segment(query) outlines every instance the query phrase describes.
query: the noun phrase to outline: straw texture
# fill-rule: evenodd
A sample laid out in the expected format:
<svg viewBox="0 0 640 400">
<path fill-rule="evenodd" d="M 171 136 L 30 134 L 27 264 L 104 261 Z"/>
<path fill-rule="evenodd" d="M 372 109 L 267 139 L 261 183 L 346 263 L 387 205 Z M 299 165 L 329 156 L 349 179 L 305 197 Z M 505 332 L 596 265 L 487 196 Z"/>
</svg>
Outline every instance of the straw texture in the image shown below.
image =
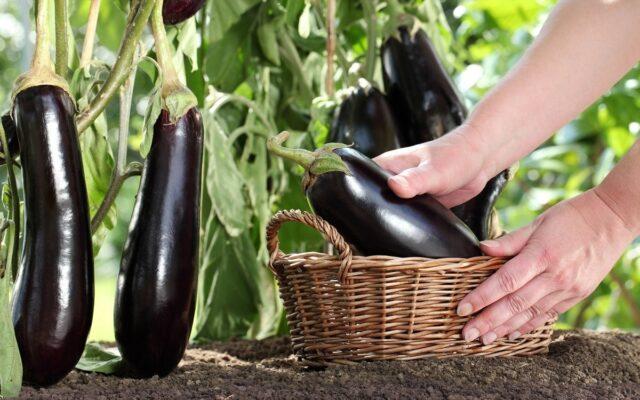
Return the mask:
<svg viewBox="0 0 640 400">
<path fill-rule="evenodd" d="M 387 256 L 353 256 L 352 250 L 335 228 L 316 215 L 296 210 L 278 212 L 267 227 L 267 241 L 270 254 L 270 267 L 280 284 L 280 294 L 286 309 L 294 353 L 311 365 L 347 364 L 365 360 L 408 360 L 429 357 L 446 357 L 466 355 L 493 356 L 529 355 L 547 352 L 552 330 L 552 320 L 545 326 L 514 341 L 502 339 L 486 346 L 479 342 L 465 343 L 461 336 L 461 330 L 470 317 L 457 317 L 456 310 L 459 301 L 505 263 L 506 259 L 483 256 L 469 259 L 455 259 L 398 258 Z M 302 223 L 321 232 L 337 251 L 337 256 L 320 253 L 285 254 L 280 251 L 277 233 L 282 224 L 290 221 Z"/>
</svg>

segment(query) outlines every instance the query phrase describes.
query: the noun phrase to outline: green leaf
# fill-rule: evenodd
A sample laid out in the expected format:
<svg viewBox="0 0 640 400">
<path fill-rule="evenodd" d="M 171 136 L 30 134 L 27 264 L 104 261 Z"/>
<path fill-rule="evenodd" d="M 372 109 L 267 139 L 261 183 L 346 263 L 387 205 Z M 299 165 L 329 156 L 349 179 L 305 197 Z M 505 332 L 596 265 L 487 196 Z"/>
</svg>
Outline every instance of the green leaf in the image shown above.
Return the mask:
<svg viewBox="0 0 640 400">
<path fill-rule="evenodd" d="M 234 159 L 234 150 L 230 145 L 224 132 L 212 113 L 207 113 L 205 124 L 206 133 L 205 138 L 205 165 L 204 169 L 206 179 L 204 188 L 211 200 L 213 210 L 230 235 L 237 236 L 248 228 L 248 211 L 246 207 L 244 196 L 244 178 L 238 169 Z"/>
<path fill-rule="evenodd" d="M 205 227 L 202 245 L 203 254 L 199 279 L 197 315 L 193 339 L 198 342 L 213 340 L 226 340 L 230 338 L 262 338 L 274 335 L 278 329 L 282 307 L 277 296 L 276 284 L 269 270 L 258 260 L 253 242 L 248 231 L 244 231 L 240 236 L 231 237 L 213 215 L 209 215 Z"/>
<path fill-rule="evenodd" d="M 104 348 L 99 343 L 87 343 L 83 354 L 81 358 L 78 362 L 75 368 L 87 372 L 95 372 L 105 374 L 114 374 L 122 371 L 125 365 L 124 362 L 117 349 Z"/>
<path fill-rule="evenodd" d="M 257 31 L 258 39 L 261 49 L 264 55 L 269 61 L 278 66 L 280 65 L 280 57 L 278 48 L 278 44 L 276 34 L 276 29 L 273 23 L 264 23 L 259 26 Z"/>
<path fill-rule="evenodd" d="M 222 39 L 230 28 L 239 21 L 242 15 L 251 8 L 260 2 L 260 0 L 216 0 L 214 1 L 208 1 L 207 12 L 211 19 L 209 26 L 210 31 L 210 40 L 214 42 Z"/>
<path fill-rule="evenodd" d="M 6 273 L 4 278 L 0 279 L 0 398 L 5 397 L 15 397 L 19 395 L 22 382 L 22 365 L 19 351 L 13 327 L 11 315 L 11 303 L 10 299 L 11 293 L 11 273 Z"/>
</svg>

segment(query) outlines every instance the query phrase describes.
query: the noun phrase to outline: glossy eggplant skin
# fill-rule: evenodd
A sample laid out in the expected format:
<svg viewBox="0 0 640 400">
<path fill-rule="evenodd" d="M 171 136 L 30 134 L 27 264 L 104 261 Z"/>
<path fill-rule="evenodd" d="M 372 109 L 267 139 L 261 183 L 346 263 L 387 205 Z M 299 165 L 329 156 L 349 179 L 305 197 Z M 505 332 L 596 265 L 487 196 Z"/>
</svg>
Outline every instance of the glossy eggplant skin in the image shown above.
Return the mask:
<svg viewBox="0 0 640 400">
<path fill-rule="evenodd" d="M 162 12 L 164 23 L 168 25 L 174 25 L 183 22 L 192 17 L 202 8 L 206 1 L 207 0 L 164 0 Z"/>
<path fill-rule="evenodd" d="M 82 355 L 92 320 L 94 296 L 93 265 L 89 209 L 77 132 L 74 120 L 75 106 L 69 95 L 59 87 L 46 85 L 28 88 L 17 95 L 12 114 L 21 151 L 26 227 L 24 240 L 23 259 L 17 278 L 13 301 L 13 322 L 23 364 L 25 381 L 40 386 L 55 384 L 72 370 Z"/>
<path fill-rule="evenodd" d="M 385 152 L 396 149 L 401 147 L 399 139 L 399 130 L 390 107 L 383 93 L 371 85 L 360 84 L 342 102 L 333 123 L 329 142 L 348 144 L 368 157 L 375 157 Z"/>
<path fill-rule="evenodd" d="M 400 27 L 397 31 L 397 36 L 389 37 L 381 48 L 384 86 L 397 120 L 402 122 L 401 130 L 404 134 L 404 146 L 409 146 L 432 140 L 440 137 L 461 124 L 467 116 L 467 110 L 462 99 L 442 64 L 438 58 L 432 44 L 424 31 L 419 30 L 413 34 L 407 27 Z"/>
<path fill-rule="evenodd" d="M 468 227 L 446 208 L 429 195 L 423 195 L 408 199 L 399 198 L 388 188 L 387 181 L 390 175 L 371 160 L 357 151 L 350 148 L 341 148 L 334 150 L 351 171 L 350 175 L 340 172 L 328 172 L 314 177 L 307 186 L 306 193 L 314 212 L 330 223 L 363 255 L 387 255 L 399 257 L 416 257 L 440 258 L 447 257 L 466 258 L 481 255 L 477 240 Z"/>
<path fill-rule="evenodd" d="M 505 170 L 487 182 L 485 188 L 477 196 L 464 203 L 451 209 L 461 220 L 465 222 L 478 238 L 481 240 L 491 239 L 495 236 L 491 226 L 492 215 L 496 201 L 508 181 L 508 170 Z"/>
<path fill-rule="evenodd" d="M 154 127 L 154 135 L 151 148 L 146 160 L 125 246 L 118 279 L 115 312 L 115 332 L 117 344 L 124 359 L 141 376 L 167 375 L 177 366 L 183 355 L 187 344 L 194 316 L 198 267 L 198 254 L 200 209 L 200 196 L 203 142 L 203 128 L 201 115 L 194 107 L 178 120 L 176 124 L 171 123 L 167 112 L 163 110 Z"/>
</svg>

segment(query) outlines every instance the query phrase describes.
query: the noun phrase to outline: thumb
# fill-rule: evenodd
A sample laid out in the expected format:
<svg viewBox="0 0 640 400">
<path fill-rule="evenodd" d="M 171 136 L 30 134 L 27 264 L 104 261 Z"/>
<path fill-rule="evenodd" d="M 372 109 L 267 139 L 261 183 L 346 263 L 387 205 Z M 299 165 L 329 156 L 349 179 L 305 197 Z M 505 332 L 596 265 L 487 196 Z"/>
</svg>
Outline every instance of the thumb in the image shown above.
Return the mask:
<svg viewBox="0 0 640 400">
<path fill-rule="evenodd" d="M 534 224 L 530 224 L 510 233 L 504 235 L 496 239 L 482 241 L 480 244 L 483 252 L 488 255 L 497 257 L 508 256 L 513 256 L 517 254 L 522 250 L 534 231 Z"/>
<path fill-rule="evenodd" d="M 406 198 L 411 198 L 417 195 L 425 193 L 435 193 L 442 189 L 440 183 L 441 179 L 437 170 L 427 161 L 423 161 L 416 167 L 406 169 L 396 175 L 389 178 L 388 185 L 399 197 Z"/>
</svg>

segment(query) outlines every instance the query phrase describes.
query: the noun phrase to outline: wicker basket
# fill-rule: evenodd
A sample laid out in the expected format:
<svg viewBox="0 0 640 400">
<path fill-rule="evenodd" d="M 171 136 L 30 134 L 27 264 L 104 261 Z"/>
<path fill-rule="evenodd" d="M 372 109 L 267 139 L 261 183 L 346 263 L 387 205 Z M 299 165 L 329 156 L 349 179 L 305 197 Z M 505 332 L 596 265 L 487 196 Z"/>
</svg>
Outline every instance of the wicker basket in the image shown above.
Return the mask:
<svg viewBox="0 0 640 400">
<path fill-rule="evenodd" d="M 547 352 L 552 330 L 552 321 L 542 328 L 513 341 L 502 339 L 486 346 L 477 341 L 466 343 L 461 336 L 461 329 L 470 317 L 458 317 L 455 311 L 459 301 L 503 264 L 505 259 L 482 256 L 469 259 L 454 259 L 398 258 L 386 256 L 353 256 L 351 248 L 333 226 L 314 214 L 293 210 L 276 213 L 267 228 L 267 240 L 271 258 L 270 267 L 279 282 L 280 294 L 286 309 L 294 353 L 311 365 L 347 364 L 364 360 L 408 360 L 429 357 L 445 357 L 465 355 L 500 356 L 530 355 Z M 279 249 L 278 231 L 282 224 L 289 221 L 299 222 L 319 231 L 336 249 L 338 256 L 312 252 L 296 254 L 283 254 Z"/>
</svg>

